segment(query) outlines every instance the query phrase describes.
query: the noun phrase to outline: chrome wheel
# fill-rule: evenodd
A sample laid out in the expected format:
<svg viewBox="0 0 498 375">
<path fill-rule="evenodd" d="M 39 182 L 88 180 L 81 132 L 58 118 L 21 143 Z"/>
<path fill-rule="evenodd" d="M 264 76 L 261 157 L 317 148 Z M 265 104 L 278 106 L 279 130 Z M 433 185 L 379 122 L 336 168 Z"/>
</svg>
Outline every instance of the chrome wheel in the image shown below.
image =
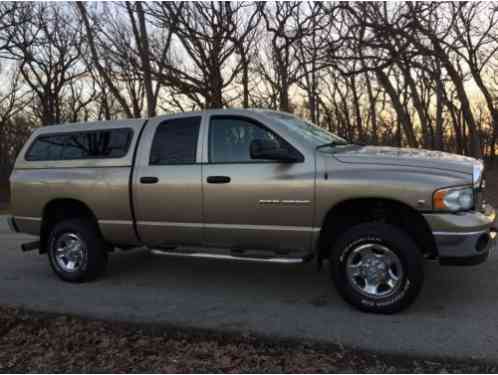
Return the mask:
<svg viewBox="0 0 498 375">
<path fill-rule="evenodd" d="M 76 233 L 63 233 L 56 241 L 54 245 L 55 247 L 55 259 L 59 267 L 66 272 L 75 272 L 82 269 L 87 259 L 87 250 L 84 242 Z"/>
<path fill-rule="evenodd" d="M 394 294 L 401 286 L 404 274 L 401 261 L 397 254 L 384 245 L 373 243 L 367 243 L 354 248 L 349 254 L 346 263 L 346 271 L 348 280 L 355 290 L 367 297 L 376 299 L 386 297 Z"/>
</svg>

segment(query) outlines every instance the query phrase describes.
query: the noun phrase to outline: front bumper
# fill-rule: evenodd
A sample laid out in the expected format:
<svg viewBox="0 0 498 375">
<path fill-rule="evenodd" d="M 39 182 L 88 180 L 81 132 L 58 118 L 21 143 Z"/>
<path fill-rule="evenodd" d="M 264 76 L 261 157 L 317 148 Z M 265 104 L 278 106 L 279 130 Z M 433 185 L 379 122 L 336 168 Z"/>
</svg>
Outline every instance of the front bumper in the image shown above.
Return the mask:
<svg viewBox="0 0 498 375">
<path fill-rule="evenodd" d="M 484 208 L 482 212 L 473 212 L 454 214 L 439 214 L 433 213 L 425 215 L 427 221 L 432 229 L 437 249 L 438 259 L 442 265 L 474 265 L 484 262 L 487 258 L 490 252 L 496 248 L 496 232 L 495 221 L 496 217 L 495 210 L 489 205 Z"/>
<path fill-rule="evenodd" d="M 443 265 L 474 265 L 482 263 L 488 258 L 490 252 L 496 248 L 496 231 L 488 231 L 470 234 L 448 235 L 439 235 L 435 236 L 436 242 L 439 252 L 439 262 Z"/>
</svg>

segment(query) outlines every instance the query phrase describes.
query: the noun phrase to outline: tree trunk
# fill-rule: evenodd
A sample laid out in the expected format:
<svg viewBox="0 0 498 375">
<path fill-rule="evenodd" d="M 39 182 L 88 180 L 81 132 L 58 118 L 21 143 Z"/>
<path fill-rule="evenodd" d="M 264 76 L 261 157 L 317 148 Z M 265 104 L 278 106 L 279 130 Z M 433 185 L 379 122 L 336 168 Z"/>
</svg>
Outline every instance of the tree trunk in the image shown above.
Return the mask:
<svg viewBox="0 0 498 375">
<path fill-rule="evenodd" d="M 113 82 L 109 75 L 107 73 L 105 68 L 100 64 L 99 57 L 96 47 L 94 39 L 93 34 L 88 17 L 85 6 L 82 2 L 76 2 L 77 7 L 82 18 L 83 24 L 87 34 L 88 44 L 90 48 L 92 59 L 98 71 L 100 76 L 101 76 L 113 95 L 119 103 L 126 116 L 129 118 L 133 117 L 132 113 L 125 99 L 121 96 L 120 92 Z"/>
<path fill-rule="evenodd" d="M 149 52 L 149 43 L 144 12 L 143 7 L 141 2 L 136 2 L 136 7 L 140 31 L 136 36 L 141 60 L 144 78 L 144 85 L 147 101 L 147 108 L 148 116 L 152 117 L 156 116 L 156 99 L 152 85 L 151 68 Z"/>
<path fill-rule="evenodd" d="M 414 148 L 418 148 L 418 143 L 415 136 L 412 123 L 409 114 L 405 111 L 401 102 L 398 94 L 391 83 L 387 75 L 380 69 L 375 69 L 376 75 L 379 82 L 384 88 L 389 96 L 398 118 L 398 121 L 404 132 L 408 143 L 410 147 Z"/>
<path fill-rule="evenodd" d="M 286 112 L 290 112 L 289 103 L 288 83 L 285 77 L 285 80 L 282 80 L 281 86 L 279 94 L 279 110 L 282 111 Z"/>
<path fill-rule="evenodd" d="M 434 144 L 436 149 L 441 151 L 444 149 L 443 136 L 443 121 L 444 121 L 443 117 L 444 95 L 444 91 L 443 93 L 444 88 L 441 79 L 436 78 L 436 121 L 435 140 Z"/>
<path fill-rule="evenodd" d="M 377 135 L 378 129 L 377 119 L 376 106 L 376 99 L 374 95 L 373 96 L 373 91 L 370 78 L 368 70 L 367 72 L 366 70 L 365 75 L 367 90 L 369 100 L 369 104 L 370 116 L 372 124 L 372 141 L 374 145 L 378 145 L 378 133 Z"/>
<path fill-rule="evenodd" d="M 410 96 L 412 100 L 419 119 L 422 132 L 423 138 L 424 147 L 429 147 L 431 143 L 428 133 L 429 127 L 430 126 L 428 117 L 417 89 L 416 84 L 412 77 L 409 69 L 407 69 L 407 66 L 400 62 L 397 63 L 400 68 L 403 74 L 404 78 L 410 89 Z"/>
<path fill-rule="evenodd" d="M 494 105 L 494 99 L 493 97 L 484 83 L 481 76 L 479 72 L 474 69 L 476 68 L 471 68 L 471 72 L 474 79 L 477 85 L 480 89 L 485 99 L 491 119 L 491 123 L 493 128 L 493 133 L 496 134 L 496 130 L 498 127 L 498 111 Z M 493 153 L 494 151 L 494 145 L 492 144 Z"/>
<path fill-rule="evenodd" d="M 462 79 L 449 59 L 446 53 L 445 53 L 436 39 L 431 38 L 434 47 L 438 57 L 446 70 L 456 90 L 458 98 L 461 104 L 462 114 L 468 127 L 470 139 L 469 151 L 471 156 L 478 158 L 482 158 L 480 143 L 480 138 L 467 94 Z"/>
<path fill-rule="evenodd" d="M 496 146 L 498 134 L 497 135 L 498 131 L 497 127 L 494 127 L 493 130 L 490 148 L 490 158 L 491 160 L 495 160 L 496 154 Z"/>
<path fill-rule="evenodd" d="M 242 78 L 243 100 L 243 108 L 249 108 L 250 104 L 249 91 L 249 68 L 248 64 L 247 57 L 244 51 L 241 51 L 241 56 L 242 74 Z"/>
<path fill-rule="evenodd" d="M 365 141 L 364 136 L 362 120 L 361 115 L 361 110 L 360 106 L 359 97 L 356 86 L 356 79 L 354 75 L 351 78 L 351 87 L 353 96 L 353 100 L 355 112 L 356 122 L 356 126 L 358 134 L 358 139 L 360 143 Z"/>
<path fill-rule="evenodd" d="M 207 109 L 218 109 L 223 107 L 223 99 L 222 95 L 223 87 L 223 79 L 222 74 L 217 64 L 213 63 L 210 67 L 210 71 L 209 78 L 206 77 L 206 82 L 208 82 L 208 87 L 206 101 L 205 105 Z"/>
</svg>

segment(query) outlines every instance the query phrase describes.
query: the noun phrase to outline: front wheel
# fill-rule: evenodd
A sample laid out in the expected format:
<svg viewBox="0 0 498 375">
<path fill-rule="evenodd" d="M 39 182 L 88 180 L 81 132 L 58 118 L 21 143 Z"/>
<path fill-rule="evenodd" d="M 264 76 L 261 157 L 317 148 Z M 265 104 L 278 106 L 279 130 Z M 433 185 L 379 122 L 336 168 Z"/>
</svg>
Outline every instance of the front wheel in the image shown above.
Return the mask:
<svg viewBox="0 0 498 375">
<path fill-rule="evenodd" d="M 99 234 L 97 227 L 91 220 L 81 219 L 71 219 L 57 223 L 50 234 L 48 242 L 48 255 L 52 269 L 62 280 L 70 282 L 81 282 L 95 280 L 105 269 L 107 264 L 108 256 L 105 244 Z"/>
<path fill-rule="evenodd" d="M 381 223 L 368 223 L 355 226 L 342 235 L 335 243 L 330 255 L 332 277 L 339 292 L 346 301 L 363 311 L 378 313 L 394 313 L 400 311 L 410 305 L 418 295 L 423 283 L 423 258 L 415 242 L 406 234 L 397 227 Z"/>
</svg>

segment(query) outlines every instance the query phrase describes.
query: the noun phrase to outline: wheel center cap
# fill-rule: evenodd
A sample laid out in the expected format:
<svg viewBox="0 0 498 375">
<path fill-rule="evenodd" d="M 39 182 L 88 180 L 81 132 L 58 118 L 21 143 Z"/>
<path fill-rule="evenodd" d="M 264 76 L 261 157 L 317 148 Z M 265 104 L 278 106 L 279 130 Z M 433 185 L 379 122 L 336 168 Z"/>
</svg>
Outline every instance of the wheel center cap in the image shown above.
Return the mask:
<svg viewBox="0 0 498 375">
<path fill-rule="evenodd" d="M 373 283 L 377 283 L 385 279 L 387 274 L 387 268 L 384 262 L 376 257 L 369 258 L 364 261 L 364 265 L 362 268 L 362 272 L 369 282 Z"/>
</svg>

